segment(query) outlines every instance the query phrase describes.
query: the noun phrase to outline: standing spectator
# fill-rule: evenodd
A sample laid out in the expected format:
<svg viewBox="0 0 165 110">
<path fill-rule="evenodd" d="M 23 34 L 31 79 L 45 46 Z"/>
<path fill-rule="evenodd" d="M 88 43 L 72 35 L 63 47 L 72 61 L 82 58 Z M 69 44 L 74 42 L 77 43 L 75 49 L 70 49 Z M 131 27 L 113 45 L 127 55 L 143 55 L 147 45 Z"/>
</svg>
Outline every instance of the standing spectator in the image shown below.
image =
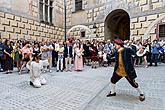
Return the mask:
<svg viewBox="0 0 165 110">
<path fill-rule="evenodd" d="M 54 48 L 53 47 L 51 42 L 47 42 L 47 51 L 48 49 L 47 53 L 48 51 L 48 56 L 49 68 L 49 72 L 51 72 L 52 64 L 52 52 Z"/>
<path fill-rule="evenodd" d="M 57 53 L 58 51 L 58 56 L 57 67 L 57 71 L 58 73 L 60 69 L 61 72 L 63 72 L 64 66 L 63 62 L 64 58 L 64 47 L 63 42 L 60 42 L 59 44 L 59 48 L 56 48 Z"/>
<path fill-rule="evenodd" d="M 137 54 L 137 46 L 135 42 L 135 41 L 131 42 L 130 43 L 130 49 L 131 47 L 133 54 L 132 52 L 132 57 L 133 63 L 135 66 L 135 61 L 137 57 L 136 52 Z"/>
<path fill-rule="evenodd" d="M 148 68 L 147 55 L 147 49 L 143 46 L 141 47 L 140 47 L 136 54 L 138 55 L 136 56 L 140 59 L 144 59 L 144 62 L 145 68 Z M 139 61 L 138 59 L 138 63 L 139 65 Z"/>
<path fill-rule="evenodd" d="M 149 39 L 148 38 L 146 48 L 148 49 L 147 60 L 149 62 L 149 66 L 152 66 L 152 54 L 151 49 L 152 51 L 151 40 Z"/>
<path fill-rule="evenodd" d="M 96 42 L 95 43 L 95 40 L 91 46 L 92 56 L 91 61 L 92 59 L 92 68 L 95 68 L 96 70 L 96 63 L 98 60 L 98 51 Z"/>
<path fill-rule="evenodd" d="M 87 40 L 83 46 L 84 52 L 84 56 L 85 62 L 87 66 L 90 66 L 91 53 L 90 49 L 89 49 L 91 44 L 90 44 L 89 40 L 88 42 Z"/>
<path fill-rule="evenodd" d="M 104 49 L 103 54 L 103 66 L 106 67 L 105 63 L 106 64 L 108 64 L 107 55 L 107 53 Z"/>
<path fill-rule="evenodd" d="M 163 56 L 163 63 L 165 63 L 165 43 L 162 48 L 164 49 Z"/>
<path fill-rule="evenodd" d="M 59 43 L 59 41 L 57 40 L 54 45 L 55 45 L 55 64 L 57 67 L 58 55 Z"/>
<path fill-rule="evenodd" d="M 155 64 L 156 67 L 157 65 L 159 52 L 159 45 L 157 41 L 158 40 L 154 40 L 152 44 L 152 62 L 156 63 Z"/>
<path fill-rule="evenodd" d="M 21 58 L 22 60 L 21 51 L 20 52 L 21 48 L 20 45 L 17 41 L 14 51 L 15 55 L 14 60 L 15 63 L 16 61 L 16 65 L 19 72 L 21 68 Z"/>
<path fill-rule="evenodd" d="M 68 40 L 64 46 L 64 52 L 65 64 L 65 68 L 67 72 L 68 70 L 71 71 L 72 65 L 73 51 L 73 46 L 72 45 Z"/>
<path fill-rule="evenodd" d="M 83 49 L 81 48 L 81 44 L 79 43 L 78 42 L 75 48 L 75 62 L 74 60 L 75 71 L 82 71 L 83 69 L 83 56 L 82 58 L 83 53 Z"/>
<path fill-rule="evenodd" d="M 41 60 L 44 62 L 43 65 L 43 71 L 46 72 L 48 71 L 49 67 L 48 54 L 48 49 L 47 42 L 44 42 L 41 47 L 40 49 L 42 54 L 41 56 Z"/>
<path fill-rule="evenodd" d="M 23 74 L 22 73 L 23 68 L 26 66 L 27 62 L 31 61 L 30 60 L 31 57 L 32 59 L 32 53 L 33 53 L 31 49 L 30 48 L 30 43 L 28 42 L 26 42 L 24 47 L 21 49 L 22 57 L 22 61 L 23 63 L 20 70 L 19 75 Z"/>
<path fill-rule="evenodd" d="M 4 44 L 2 43 L 2 39 L 0 37 L 0 71 L 3 71 L 3 66 L 4 64 L 3 65 L 4 55 Z"/>
<path fill-rule="evenodd" d="M 40 49 L 42 53 L 41 59 L 43 60 L 47 60 L 48 58 L 48 54 L 47 50 L 48 52 L 46 42 L 44 42 L 44 44 L 43 42 L 40 48 Z"/>
<path fill-rule="evenodd" d="M 159 49 L 159 55 L 158 60 L 159 58 L 159 63 L 163 62 L 164 57 L 163 59 L 164 55 L 164 49 L 162 44 Z"/>
<path fill-rule="evenodd" d="M 56 56 L 55 49 L 55 41 L 53 41 L 52 44 L 53 48 L 52 53 L 52 67 L 56 67 L 56 60 L 55 57 L 56 59 L 55 54 Z"/>
<path fill-rule="evenodd" d="M 35 43 L 34 46 L 33 50 L 33 54 L 34 56 L 38 56 L 40 53 L 40 48 L 38 43 Z"/>
<path fill-rule="evenodd" d="M 110 66 L 114 65 L 111 63 L 115 61 L 112 60 L 114 60 L 114 56 L 115 50 L 113 45 L 109 39 L 105 45 L 104 51 L 105 50 L 107 54 L 108 66 L 112 65 Z"/>
<path fill-rule="evenodd" d="M 5 58 L 4 63 L 4 71 L 7 73 L 5 74 L 12 73 L 13 69 L 13 59 L 11 55 L 11 54 L 13 50 L 12 46 L 11 45 L 9 40 L 6 40 L 4 44 L 5 44 L 4 47 L 4 54 Z"/>
</svg>

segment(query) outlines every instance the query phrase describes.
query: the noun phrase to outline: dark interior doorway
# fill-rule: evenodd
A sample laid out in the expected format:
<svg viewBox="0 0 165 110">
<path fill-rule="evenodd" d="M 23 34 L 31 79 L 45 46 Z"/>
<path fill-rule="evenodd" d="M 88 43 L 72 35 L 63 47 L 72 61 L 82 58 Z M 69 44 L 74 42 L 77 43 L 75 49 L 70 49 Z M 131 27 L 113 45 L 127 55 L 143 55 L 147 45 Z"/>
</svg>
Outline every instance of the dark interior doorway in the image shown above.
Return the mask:
<svg viewBox="0 0 165 110">
<path fill-rule="evenodd" d="M 127 12 L 121 9 L 117 9 L 117 10 L 112 11 L 107 17 L 105 21 L 105 29 L 104 36 L 105 34 L 105 39 L 109 39 L 114 40 L 115 38 L 119 38 L 123 40 L 129 40 L 130 38 L 130 18 Z"/>
</svg>

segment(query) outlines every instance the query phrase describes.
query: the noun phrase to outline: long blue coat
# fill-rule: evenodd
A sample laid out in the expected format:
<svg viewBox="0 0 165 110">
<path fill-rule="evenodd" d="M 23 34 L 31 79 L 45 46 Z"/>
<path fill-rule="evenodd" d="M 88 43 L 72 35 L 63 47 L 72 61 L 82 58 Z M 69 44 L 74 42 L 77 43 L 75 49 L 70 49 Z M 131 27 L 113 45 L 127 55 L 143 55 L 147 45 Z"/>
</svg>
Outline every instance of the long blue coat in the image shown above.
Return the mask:
<svg viewBox="0 0 165 110">
<path fill-rule="evenodd" d="M 135 79 L 137 77 L 136 72 L 134 68 L 134 63 L 133 65 L 132 57 L 133 51 L 129 48 L 124 48 L 124 50 L 122 54 L 124 66 L 127 74 L 130 79 Z M 115 73 L 118 67 L 118 60 L 119 54 L 120 53 L 116 52 L 115 61 L 115 66 L 114 71 Z"/>
</svg>

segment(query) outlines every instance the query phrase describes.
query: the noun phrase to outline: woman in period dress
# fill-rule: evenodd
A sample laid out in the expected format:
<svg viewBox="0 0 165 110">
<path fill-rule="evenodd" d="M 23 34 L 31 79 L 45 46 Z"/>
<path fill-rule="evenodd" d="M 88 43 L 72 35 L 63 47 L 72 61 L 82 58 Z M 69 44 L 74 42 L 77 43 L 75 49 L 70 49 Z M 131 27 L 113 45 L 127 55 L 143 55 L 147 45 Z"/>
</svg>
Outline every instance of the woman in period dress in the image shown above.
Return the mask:
<svg viewBox="0 0 165 110">
<path fill-rule="evenodd" d="M 83 56 L 82 58 L 83 52 L 83 48 L 82 50 L 81 45 L 82 44 L 78 43 L 75 48 L 75 62 L 74 63 L 75 67 L 75 71 L 82 71 L 83 69 Z"/>
<path fill-rule="evenodd" d="M 92 56 L 91 61 L 92 59 L 92 68 L 96 68 L 96 63 L 98 60 L 98 51 L 96 42 L 92 42 L 94 43 L 91 45 Z"/>
</svg>

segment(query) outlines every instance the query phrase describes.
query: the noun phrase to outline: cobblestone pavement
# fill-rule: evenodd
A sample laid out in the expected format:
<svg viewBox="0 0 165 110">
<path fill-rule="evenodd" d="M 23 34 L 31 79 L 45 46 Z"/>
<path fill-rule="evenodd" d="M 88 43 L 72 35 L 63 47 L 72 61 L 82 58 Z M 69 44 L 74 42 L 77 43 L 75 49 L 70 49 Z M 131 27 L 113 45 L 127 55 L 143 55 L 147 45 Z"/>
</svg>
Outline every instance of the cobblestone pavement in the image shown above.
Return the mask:
<svg viewBox="0 0 165 110">
<path fill-rule="evenodd" d="M 0 110 L 165 110 L 165 85 L 164 87 L 165 79 L 165 65 L 161 65 L 157 67 L 145 68 L 136 68 L 138 76 L 137 80 L 141 86 L 141 88 L 145 91 L 146 97 L 146 101 L 142 102 L 139 101 L 137 96 L 138 96 L 137 92 L 132 88 L 124 78 L 118 83 L 117 88 L 117 96 L 110 98 L 106 98 L 106 94 L 110 91 L 109 83 L 109 79 L 111 76 L 114 69 L 110 67 L 106 68 L 90 69 L 89 67 L 85 67 L 85 70 L 82 72 L 62 72 L 64 73 L 59 72 L 45 73 L 44 76 L 47 80 L 48 84 L 39 88 L 34 88 L 29 85 L 29 74 L 18 75 L 18 73 L 8 74 L 8 75 L 0 73 Z"/>
<path fill-rule="evenodd" d="M 165 81 L 165 65 L 163 64 L 157 67 L 143 68 L 136 68 L 137 73 L 138 77 L 136 80 L 139 84 L 144 92 L 145 92 L 146 98 L 147 99 L 143 102 L 140 102 L 138 98 L 138 94 L 136 90 L 130 86 L 126 79 L 121 79 L 117 84 L 117 96 L 108 98 L 106 96 L 108 92 L 109 94 L 110 87 L 108 86 L 97 95 L 88 105 L 84 110 L 165 110 L 165 85 L 164 87 Z"/>
</svg>

